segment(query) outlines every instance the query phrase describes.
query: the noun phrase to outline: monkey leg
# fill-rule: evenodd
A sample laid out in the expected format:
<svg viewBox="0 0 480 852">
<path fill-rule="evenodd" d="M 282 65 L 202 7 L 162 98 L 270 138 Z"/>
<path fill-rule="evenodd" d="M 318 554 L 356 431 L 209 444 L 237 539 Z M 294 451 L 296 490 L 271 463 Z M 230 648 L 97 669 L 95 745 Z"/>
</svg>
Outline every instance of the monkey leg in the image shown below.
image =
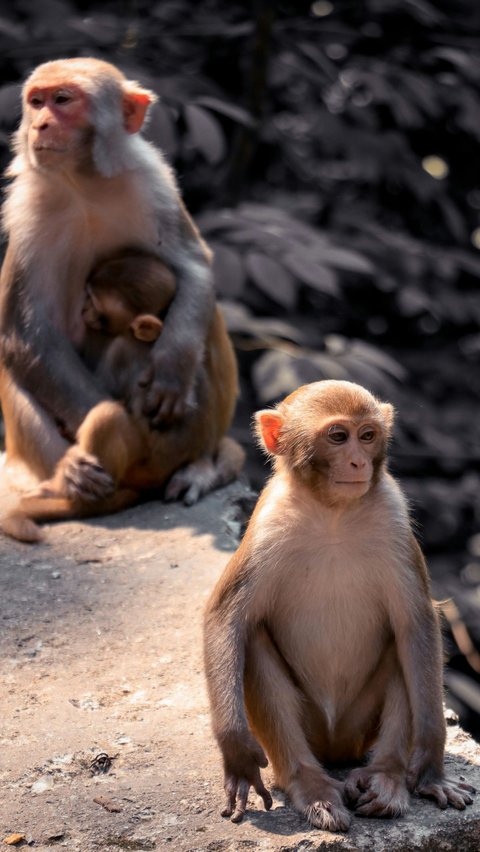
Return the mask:
<svg viewBox="0 0 480 852">
<path fill-rule="evenodd" d="M 37 480 L 42 480 L 52 475 L 55 467 L 70 445 L 60 434 L 56 423 L 29 393 L 20 388 L 7 371 L 3 369 L 0 374 L 0 396 L 5 426 L 6 440 L 6 468 L 13 471 L 20 467 L 28 471 Z M 31 477 L 28 486 L 32 485 Z"/>
<path fill-rule="evenodd" d="M 243 466 L 245 454 L 240 445 L 233 439 L 224 436 L 220 442 L 218 451 L 215 457 L 206 455 L 178 470 L 171 478 L 167 487 L 165 496 L 168 501 L 178 499 L 183 493 L 183 502 L 187 505 L 192 505 L 203 495 L 234 480 Z"/>
<path fill-rule="evenodd" d="M 266 630 L 262 628 L 254 635 L 247 652 L 245 683 L 245 697 L 247 712 L 253 733 L 264 747 L 272 763 L 278 784 L 285 790 L 296 809 L 318 828 L 331 831 L 347 831 L 352 818 L 342 801 L 342 784 L 329 776 L 315 757 L 308 743 L 304 728 L 304 696 L 292 680 L 285 664 L 272 642 Z"/>
<path fill-rule="evenodd" d="M 368 766 L 355 769 L 349 774 L 345 786 L 345 792 L 357 815 L 383 818 L 400 816 L 408 809 L 409 796 L 406 784 L 406 774 L 410 744 L 411 728 L 410 710 L 404 679 L 395 660 L 393 662 L 380 718 L 380 727 Z M 354 715 L 358 720 L 356 704 L 351 709 L 352 725 Z M 374 692 L 374 685 L 369 683 L 365 689 Z M 349 718 L 342 723 L 348 726 Z M 365 726 L 369 724 L 365 718 Z"/>
<path fill-rule="evenodd" d="M 59 464 L 52 480 L 44 485 L 46 491 L 68 497 L 76 504 L 101 501 L 113 496 L 117 486 L 123 481 L 126 471 L 142 456 L 143 446 L 142 436 L 139 427 L 121 404 L 113 401 L 104 401 L 95 406 L 86 416 L 77 433 L 77 443 L 69 449 Z"/>
<path fill-rule="evenodd" d="M 138 499 L 138 489 L 120 487 L 126 471 L 137 460 L 142 451 L 142 438 L 140 430 L 127 412 L 120 404 L 106 400 L 94 407 L 85 418 L 77 433 L 78 444 L 69 447 L 59 462 L 52 477 L 21 499 L 19 503 L 3 520 L 3 531 L 12 537 L 25 542 L 34 542 L 41 539 L 41 533 L 34 522 L 96 516 L 113 513 L 135 503 Z"/>
</svg>

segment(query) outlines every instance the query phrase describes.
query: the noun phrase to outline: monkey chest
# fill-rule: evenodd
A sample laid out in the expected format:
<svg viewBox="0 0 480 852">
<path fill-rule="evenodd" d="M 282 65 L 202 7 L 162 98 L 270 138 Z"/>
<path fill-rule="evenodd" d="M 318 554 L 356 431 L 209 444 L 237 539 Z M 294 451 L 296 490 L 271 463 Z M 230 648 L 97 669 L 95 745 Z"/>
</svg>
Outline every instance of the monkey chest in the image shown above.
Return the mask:
<svg viewBox="0 0 480 852">
<path fill-rule="evenodd" d="M 321 547 L 296 564 L 291 561 L 289 570 L 284 566 L 283 580 L 273 611 L 271 629 L 280 651 L 299 679 L 315 685 L 319 692 L 341 702 L 347 693 L 358 688 L 367 680 L 389 640 L 388 606 L 387 601 L 389 566 L 375 555 L 368 546 L 360 547 L 358 541 L 355 547 L 334 543 Z"/>
</svg>

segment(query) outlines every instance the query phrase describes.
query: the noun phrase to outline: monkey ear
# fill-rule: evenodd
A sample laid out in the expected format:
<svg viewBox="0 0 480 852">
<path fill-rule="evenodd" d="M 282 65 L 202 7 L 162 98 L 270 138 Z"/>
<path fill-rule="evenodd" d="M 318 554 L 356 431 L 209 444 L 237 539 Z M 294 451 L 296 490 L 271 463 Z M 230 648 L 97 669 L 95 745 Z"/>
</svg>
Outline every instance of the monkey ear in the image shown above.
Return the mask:
<svg viewBox="0 0 480 852">
<path fill-rule="evenodd" d="M 131 134 L 139 132 L 144 122 L 149 107 L 157 100 L 157 96 L 151 91 L 143 88 L 132 82 L 127 82 L 123 87 L 122 105 L 123 113 L 124 126 L 127 132 Z"/>
<path fill-rule="evenodd" d="M 387 403 L 382 403 L 380 406 L 381 412 L 383 417 L 388 436 L 391 432 L 393 427 L 394 417 L 394 408 L 391 404 Z"/>
<path fill-rule="evenodd" d="M 280 448 L 279 439 L 280 432 L 283 425 L 283 417 L 277 410 L 263 410 L 255 413 L 255 426 L 257 435 L 264 446 L 268 453 L 278 455 L 282 452 Z"/>
<path fill-rule="evenodd" d="M 153 342 L 157 340 L 161 333 L 163 326 L 163 322 L 155 316 L 148 314 L 143 315 L 139 315 L 131 322 L 130 327 L 134 337 L 138 340 L 145 342 Z"/>
</svg>

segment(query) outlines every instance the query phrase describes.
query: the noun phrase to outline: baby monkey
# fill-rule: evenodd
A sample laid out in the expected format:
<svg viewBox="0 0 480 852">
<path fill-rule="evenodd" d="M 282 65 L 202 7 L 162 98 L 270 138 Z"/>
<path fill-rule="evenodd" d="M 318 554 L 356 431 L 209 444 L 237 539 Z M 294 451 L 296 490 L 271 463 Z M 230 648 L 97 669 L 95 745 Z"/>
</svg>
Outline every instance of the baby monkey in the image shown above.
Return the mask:
<svg viewBox="0 0 480 852">
<path fill-rule="evenodd" d="M 130 406 L 135 393 L 141 373 L 148 366 L 150 345 L 160 337 L 163 326 L 161 317 L 165 314 L 175 294 L 175 278 L 168 268 L 150 253 L 135 249 L 125 249 L 97 265 L 89 276 L 86 286 L 86 295 L 82 315 L 87 331 L 83 355 L 87 364 L 96 365 L 94 371 L 96 376 L 110 395 Z M 112 338 L 105 347 L 104 335 Z M 98 344 L 102 340 L 102 352 L 98 353 Z"/>
<path fill-rule="evenodd" d="M 205 620 L 205 662 L 214 732 L 223 756 L 226 804 L 222 814 L 238 823 L 245 813 L 249 789 L 253 786 L 268 810 L 273 802 L 259 772 L 270 759 L 278 785 L 286 791 L 294 807 L 319 829 L 346 832 L 352 819 L 348 806 L 361 816 L 388 817 L 403 815 L 409 804 L 409 792 L 434 799 L 439 807 L 463 809 L 472 802 L 473 787 L 444 777 L 445 725 L 442 704 L 442 654 L 439 622 L 431 601 L 425 560 L 412 532 L 406 501 L 399 486 L 386 470 L 386 450 L 393 423 L 393 408 L 354 383 L 339 381 L 322 381 L 298 388 L 275 409 L 256 414 L 257 436 L 274 463 L 274 474 L 261 495 L 243 540 L 218 582 L 207 605 Z M 340 782 L 327 773 L 325 765 L 366 761 Z"/>
</svg>

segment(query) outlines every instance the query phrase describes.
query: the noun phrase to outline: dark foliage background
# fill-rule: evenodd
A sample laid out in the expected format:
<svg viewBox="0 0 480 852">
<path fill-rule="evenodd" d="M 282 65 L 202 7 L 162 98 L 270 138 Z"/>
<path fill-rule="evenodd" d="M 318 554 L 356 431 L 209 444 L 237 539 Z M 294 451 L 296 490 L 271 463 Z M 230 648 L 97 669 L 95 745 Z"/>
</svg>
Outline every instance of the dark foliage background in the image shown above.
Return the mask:
<svg viewBox="0 0 480 852">
<path fill-rule="evenodd" d="M 478 364 L 480 355 L 480 6 L 476 0 L 321 0 L 314 2 L 183 0 L 92 2 L 85 0 L 18 0 L 0 7 L 0 159 L 7 163 L 9 135 L 18 121 L 19 81 L 39 62 L 62 56 L 94 55 L 114 62 L 161 95 L 148 129 L 148 137 L 162 147 L 175 166 L 186 202 L 215 251 L 216 284 L 239 357 L 242 391 L 234 432 L 249 451 L 248 473 L 259 488 L 267 470 L 252 445 L 248 426 L 253 411 L 276 400 L 304 382 L 330 377 L 355 380 L 395 403 L 399 411 L 392 466 L 409 494 L 438 595 L 451 598 L 444 606 L 448 630 L 450 704 L 460 710 L 465 724 L 480 734 L 480 469 Z"/>
</svg>

